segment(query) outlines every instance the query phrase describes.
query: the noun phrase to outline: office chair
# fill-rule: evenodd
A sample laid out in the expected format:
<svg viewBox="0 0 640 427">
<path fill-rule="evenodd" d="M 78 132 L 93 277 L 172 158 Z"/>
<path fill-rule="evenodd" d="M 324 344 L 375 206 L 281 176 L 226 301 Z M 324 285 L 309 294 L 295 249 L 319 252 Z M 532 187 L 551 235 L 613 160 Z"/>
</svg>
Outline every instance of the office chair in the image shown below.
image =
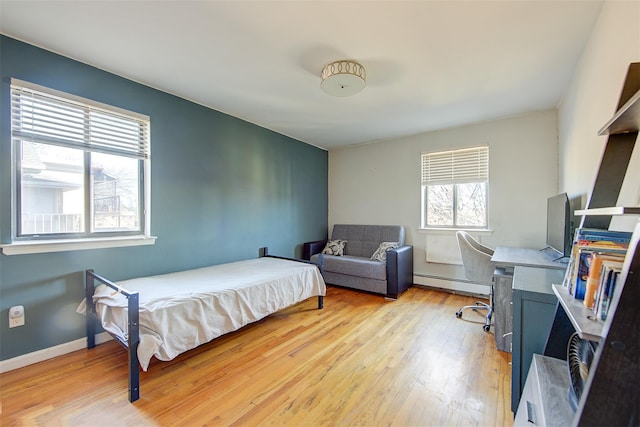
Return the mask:
<svg viewBox="0 0 640 427">
<path fill-rule="evenodd" d="M 456 318 L 462 318 L 462 314 L 464 309 L 483 310 L 487 310 L 486 321 L 483 328 L 487 333 L 490 329 L 493 310 L 493 298 L 494 294 L 493 279 L 495 264 L 491 260 L 494 251 L 478 242 L 474 239 L 465 231 L 458 231 L 456 234 L 465 272 L 466 277 L 473 282 L 490 286 L 489 303 L 477 302 L 475 305 L 465 306 L 459 309 L 456 313 Z"/>
</svg>

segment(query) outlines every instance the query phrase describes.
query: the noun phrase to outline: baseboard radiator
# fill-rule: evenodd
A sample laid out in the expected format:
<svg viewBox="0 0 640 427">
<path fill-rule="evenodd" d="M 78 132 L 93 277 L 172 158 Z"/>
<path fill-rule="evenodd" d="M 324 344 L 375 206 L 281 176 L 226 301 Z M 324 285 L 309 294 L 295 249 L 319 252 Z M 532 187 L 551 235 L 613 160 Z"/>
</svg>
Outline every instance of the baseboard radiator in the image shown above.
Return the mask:
<svg viewBox="0 0 640 427">
<path fill-rule="evenodd" d="M 447 264 L 456 265 L 463 265 L 457 241 L 457 238 L 455 234 L 445 234 L 447 235 L 434 234 L 434 235 L 425 235 L 425 248 L 426 262 L 429 263 Z"/>
<path fill-rule="evenodd" d="M 413 278 L 414 285 L 418 285 L 443 290 L 455 293 L 484 297 L 488 298 L 490 291 L 490 286 L 482 285 L 467 280 L 463 280 L 452 278 L 432 275 L 421 273 L 414 273 Z"/>
</svg>

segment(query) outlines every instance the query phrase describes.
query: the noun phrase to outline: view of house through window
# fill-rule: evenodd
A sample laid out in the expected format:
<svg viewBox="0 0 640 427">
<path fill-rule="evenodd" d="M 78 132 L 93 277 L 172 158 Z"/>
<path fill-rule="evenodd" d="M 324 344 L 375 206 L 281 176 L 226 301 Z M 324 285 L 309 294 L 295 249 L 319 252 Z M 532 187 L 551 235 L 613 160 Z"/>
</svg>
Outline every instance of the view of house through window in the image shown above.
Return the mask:
<svg viewBox="0 0 640 427">
<path fill-rule="evenodd" d="M 91 177 L 93 201 L 93 229 L 99 231 L 124 230 L 140 230 L 140 211 L 139 179 L 140 175 L 139 163 L 136 159 L 124 158 L 105 154 L 97 153 L 92 156 L 91 169 Z"/>
<path fill-rule="evenodd" d="M 422 154 L 422 228 L 486 228 L 488 224 L 487 216 L 488 168 L 488 146 L 466 149 Z"/>
<path fill-rule="evenodd" d="M 20 235 L 44 234 L 49 233 L 77 233 L 84 232 L 84 181 L 83 152 L 79 150 L 34 143 L 27 141 L 21 144 L 20 191 Z"/>
<path fill-rule="evenodd" d="M 94 105 L 86 105 L 76 99 L 69 100 L 61 98 L 59 93 L 50 94 L 12 83 L 12 135 L 17 159 L 15 163 L 17 204 L 16 208 L 17 226 L 16 237 L 51 235 L 77 237 L 98 233 L 119 235 L 144 232 L 144 170 L 149 159 L 148 140 L 149 121 L 98 108 Z"/>
<path fill-rule="evenodd" d="M 20 235 L 71 233 L 86 233 L 85 208 L 85 194 L 89 194 L 92 200 L 91 227 L 93 231 L 140 231 L 140 214 L 139 210 L 140 190 L 139 179 L 140 173 L 138 160 L 94 152 L 90 157 L 90 171 L 89 192 L 85 187 L 85 156 L 82 150 L 24 141 L 21 145 L 22 150 L 20 174 L 20 204 L 21 208 Z"/>
</svg>

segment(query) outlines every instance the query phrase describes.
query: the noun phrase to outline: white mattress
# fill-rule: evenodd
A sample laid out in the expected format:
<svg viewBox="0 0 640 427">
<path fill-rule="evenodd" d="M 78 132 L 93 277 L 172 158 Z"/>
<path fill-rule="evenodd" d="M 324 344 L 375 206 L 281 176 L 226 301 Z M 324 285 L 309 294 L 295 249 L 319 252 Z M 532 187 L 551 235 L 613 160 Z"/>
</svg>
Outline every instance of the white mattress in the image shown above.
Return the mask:
<svg viewBox="0 0 640 427">
<path fill-rule="evenodd" d="M 140 313 L 140 340 L 138 355 L 141 367 L 146 371 L 152 356 L 164 361 L 170 360 L 184 352 L 224 334 L 261 319 L 270 314 L 314 296 L 325 295 L 327 288 L 317 267 L 309 264 L 265 257 L 174 273 L 133 279 L 116 283 L 126 290 L 139 293 Z M 127 341 L 127 298 L 103 284 L 96 287 L 93 299 L 104 329 Z"/>
</svg>

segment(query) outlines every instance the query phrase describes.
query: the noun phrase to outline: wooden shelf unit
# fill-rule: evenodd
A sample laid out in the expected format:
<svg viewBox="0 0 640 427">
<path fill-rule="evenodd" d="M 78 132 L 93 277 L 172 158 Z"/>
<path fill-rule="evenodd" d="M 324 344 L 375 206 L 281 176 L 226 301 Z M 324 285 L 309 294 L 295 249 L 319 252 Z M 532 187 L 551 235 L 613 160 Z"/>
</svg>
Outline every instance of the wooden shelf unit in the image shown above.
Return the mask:
<svg viewBox="0 0 640 427">
<path fill-rule="evenodd" d="M 638 90 L 618 111 L 609 122 L 607 122 L 599 132 L 598 135 L 606 135 L 633 132 L 637 132 L 640 127 L 640 90 Z"/>
<path fill-rule="evenodd" d="M 640 298 L 640 221 L 635 228 L 620 278 L 620 286 L 615 291 L 606 321 L 601 322 L 602 329 L 594 334 L 601 337 L 595 341 L 599 343 L 589 373 L 584 391 L 574 418 L 574 425 L 638 425 L 640 421 L 640 412 L 638 404 L 640 400 L 640 313 L 638 305 Z M 567 313 L 580 320 L 581 312 L 572 306 L 567 306 Z M 585 333 L 585 338 L 590 339 L 589 335 Z"/>
<path fill-rule="evenodd" d="M 603 215 L 607 216 L 618 215 L 640 215 L 640 207 L 610 207 L 606 208 L 599 208 L 578 210 L 574 211 L 576 216 Z"/>
<path fill-rule="evenodd" d="M 603 336 L 604 321 L 599 321 L 593 318 L 593 310 L 586 308 L 581 300 L 576 300 L 573 296 L 569 294 L 565 286 L 553 284 L 552 287 L 554 293 L 558 299 L 558 301 L 563 308 L 574 328 L 579 334 L 581 338 L 593 341 L 600 341 Z"/>
<path fill-rule="evenodd" d="M 567 328 L 558 319 L 567 318 L 575 330 L 585 339 L 595 341 L 598 345 L 588 373 L 587 381 L 576 411 L 564 409 L 566 413 L 537 421 L 536 425 L 566 425 L 566 419 L 572 419 L 571 425 L 640 425 L 640 330 L 640 220 L 634 230 L 617 287 L 611 302 L 607 319 L 601 322 L 588 319 L 589 312 L 580 301 L 573 301 L 563 286 L 554 286 L 553 290 L 559 301 L 555 319 L 547 343 L 545 354 L 557 352 L 556 344 L 550 347 L 550 342 L 557 344 Z M 584 211 L 577 211 L 576 215 L 583 215 L 581 227 L 608 229 L 612 215 L 638 215 L 640 208 L 615 207 L 620 190 L 640 128 L 640 63 L 632 63 L 629 68 L 616 113 L 600 132 L 609 135 L 591 195 Z M 537 390 L 534 397 L 535 403 L 543 407 L 543 398 L 553 391 L 542 384 L 531 384 Z M 523 394 L 514 425 L 524 425 L 528 417 L 520 412 L 527 409 Z M 529 377 L 538 378 L 544 376 L 542 372 L 529 373 L 525 390 L 528 386 Z M 556 387 L 563 379 L 557 377 L 556 381 L 547 381 L 550 387 Z M 535 371 L 542 363 L 542 359 L 537 359 L 540 363 L 532 364 L 531 369 Z M 546 411 L 542 411 L 540 415 L 544 418 Z M 556 362 L 556 369 L 561 366 Z"/>
<path fill-rule="evenodd" d="M 612 215 L 626 214 L 640 207 L 628 208 L 622 208 L 616 207 L 621 189 L 635 145 L 640 127 L 640 63 L 632 63 L 629 67 L 618 104 L 617 111 L 601 130 L 599 134 L 608 136 L 594 185 L 585 209 L 589 212 L 582 216 L 580 227 L 590 228 L 609 229 Z M 577 211 L 575 215 L 581 215 Z"/>
</svg>

